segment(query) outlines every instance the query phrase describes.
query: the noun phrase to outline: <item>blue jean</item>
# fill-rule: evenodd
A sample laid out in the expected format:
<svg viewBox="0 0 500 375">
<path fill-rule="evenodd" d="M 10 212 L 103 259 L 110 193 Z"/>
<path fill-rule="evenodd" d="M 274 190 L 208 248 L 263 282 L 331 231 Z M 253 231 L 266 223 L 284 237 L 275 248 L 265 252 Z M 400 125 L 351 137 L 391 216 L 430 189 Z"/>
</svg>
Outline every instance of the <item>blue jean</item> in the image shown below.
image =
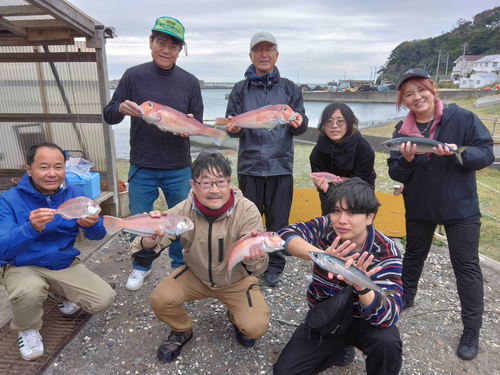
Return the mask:
<svg viewBox="0 0 500 375">
<path fill-rule="evenodd" d="M 190 167 L 174 170 L 152 169 L 140 167 L 131 164 L 129 174 L 129 207 L 132 215 L 153 211 L 153 205 L 159 195 L 158 188 L 161 188 L 165 196 L 168 207 L 171 208 L 187 198 L 190 190 L 191 171 Z M 173 268 L 178 268 L 184 264 L 181 245 L 178 239 L 169 246 L 169 255 L 172 260 L 171 264 Z M 144 270 L 144 267 L 134 266 L 134 268 Z M 132 241 L 135 236 L 130 236 Z"/>
</svg>

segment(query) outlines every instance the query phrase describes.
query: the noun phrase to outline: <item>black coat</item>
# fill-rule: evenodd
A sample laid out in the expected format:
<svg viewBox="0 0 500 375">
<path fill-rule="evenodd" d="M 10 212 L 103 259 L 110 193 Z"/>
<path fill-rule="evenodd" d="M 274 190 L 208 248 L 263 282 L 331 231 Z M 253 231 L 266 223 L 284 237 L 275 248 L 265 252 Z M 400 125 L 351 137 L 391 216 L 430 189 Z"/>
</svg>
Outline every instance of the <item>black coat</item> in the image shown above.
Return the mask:
<svg viewBox="0 0 500 375">
<path fill-rule="evenodd" d="M 459 107 L 455 104 L 445 105 L 443 116 L 437 127 L 434 139 L 443 143 L 455 144 L 459 147 L 468 146 L 462 154 L 463 166 L 455 155 L 447 156 L 438 156 L 431 152 L 429 157 L 425 154 L 415 156 L 412 162 L 407 162 L 399 152 L 391 151 L 388 161 L 390 178 L 405 184 L 403 194 L 406 210 L 406 218 L 412 220 L 447 224 L 478 219 L 480 214 L 476 183 L 476 171 L 486 167 L 494 162 L 493 145 L 492 137 L 488 130 L 475 114 Z M 398 132 L 402 125 L 401 121 L 397 126 L 392 138 L 402 137 Z"/>
</svg>

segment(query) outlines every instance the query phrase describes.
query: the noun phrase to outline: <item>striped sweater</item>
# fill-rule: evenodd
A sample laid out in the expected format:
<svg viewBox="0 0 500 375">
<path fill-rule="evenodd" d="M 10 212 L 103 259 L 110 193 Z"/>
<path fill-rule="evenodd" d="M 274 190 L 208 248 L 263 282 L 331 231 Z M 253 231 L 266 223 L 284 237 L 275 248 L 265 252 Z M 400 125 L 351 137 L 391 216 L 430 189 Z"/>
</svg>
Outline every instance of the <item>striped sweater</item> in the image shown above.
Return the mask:
<svg viewBox="0 0 500 375">
<path fill-rule="evenodd" d="M 399 250 L 392 240 L 371 226 L 366 240 L 363 246 L 362 252 L 367 251 L 375 256 L 369 269 L 379 266 L 383 268 L 371 277 L 375 284 L 385 290 L 397 290 L 397 292 L 387 298 L 387 303 L 383 306 L 381 294 L 375 293 L 375 300 L 368 306 L 364 306 L 359 300 L 358 294 L 354 292 L 353 314 L 354 318 L 362 318 L 376 326 L 383 327 L 391 326 L 397 322 L 402 304 L 402 294 L 403 294 L 401 277 L 402 271 L 402 258 Z M 294 237 L 300 237 L 309 243 L 320 249 L 325 250 L 332 244 L 336 236 L 328 216 L 322 216 L 308 222 L 289 225 L 278 232 L 286 242 L 285 251 L 287 252 L 289 241 Z M 338 280 L 335 275 L 333 279 L 328 279 L 328 272 L 314 264 L 313 279 L 307 290 L 307 298 L 310 307 L 340 292 L 346 286 L 345 282 Z"/>
</svg>

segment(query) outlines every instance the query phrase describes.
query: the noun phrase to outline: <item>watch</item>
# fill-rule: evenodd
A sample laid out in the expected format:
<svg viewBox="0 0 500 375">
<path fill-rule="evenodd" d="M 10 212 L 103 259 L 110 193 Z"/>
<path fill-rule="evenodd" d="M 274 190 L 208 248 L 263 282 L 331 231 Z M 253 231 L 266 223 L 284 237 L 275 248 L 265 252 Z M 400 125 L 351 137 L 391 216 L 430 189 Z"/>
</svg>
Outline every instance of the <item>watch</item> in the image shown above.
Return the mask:
<svg viewBox="0 0 500 375">
<path fill-rule="evenodd" d="M 357 292 L 359 296 L 360 295 L 364 295 L 370 292 L 372 290 L 368 288 L 366 288 L 362 290 Z"/>
</svg>

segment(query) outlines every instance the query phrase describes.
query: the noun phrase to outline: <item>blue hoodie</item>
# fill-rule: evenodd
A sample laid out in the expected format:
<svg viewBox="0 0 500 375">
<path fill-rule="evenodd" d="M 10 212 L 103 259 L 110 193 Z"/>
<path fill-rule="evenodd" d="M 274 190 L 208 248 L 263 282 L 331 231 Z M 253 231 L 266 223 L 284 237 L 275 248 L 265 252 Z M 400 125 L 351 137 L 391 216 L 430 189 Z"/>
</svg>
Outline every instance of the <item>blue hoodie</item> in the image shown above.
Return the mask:
<svg viewBox="0 0 500 375">
<path fill-rule="evenodd" d="M 40 233 L 35 230 L 29 220 L 31 211 L 41 208 L 49 208 L 56 209 L 65 201 L 78 196 L 85 196 L 82 188 L 66 183 L 67 188 L 61 188 L 57 194 L 45 196 L 36 190 L 31 183 L 29 175 L 25 174 L 17 186 L 0 195 L 0 267 L 9 264 L 17 267 L 26 266 L 35 266 L 42 267 L 52 270 L 58 270 L 67 268 L 81 252 L 74 247 L 74 243 L 79 233 L 79 226 L 76 219 L 67 220 L 56 214 L 53 221 L 47 224 L 44 230 Z M 106 233 L 103 223 L 103 219 L 99 217 L 99 221 L 92 227 L 83 229 L 87 238 L 93 240 L 101 240 Z"/>
</svg>

